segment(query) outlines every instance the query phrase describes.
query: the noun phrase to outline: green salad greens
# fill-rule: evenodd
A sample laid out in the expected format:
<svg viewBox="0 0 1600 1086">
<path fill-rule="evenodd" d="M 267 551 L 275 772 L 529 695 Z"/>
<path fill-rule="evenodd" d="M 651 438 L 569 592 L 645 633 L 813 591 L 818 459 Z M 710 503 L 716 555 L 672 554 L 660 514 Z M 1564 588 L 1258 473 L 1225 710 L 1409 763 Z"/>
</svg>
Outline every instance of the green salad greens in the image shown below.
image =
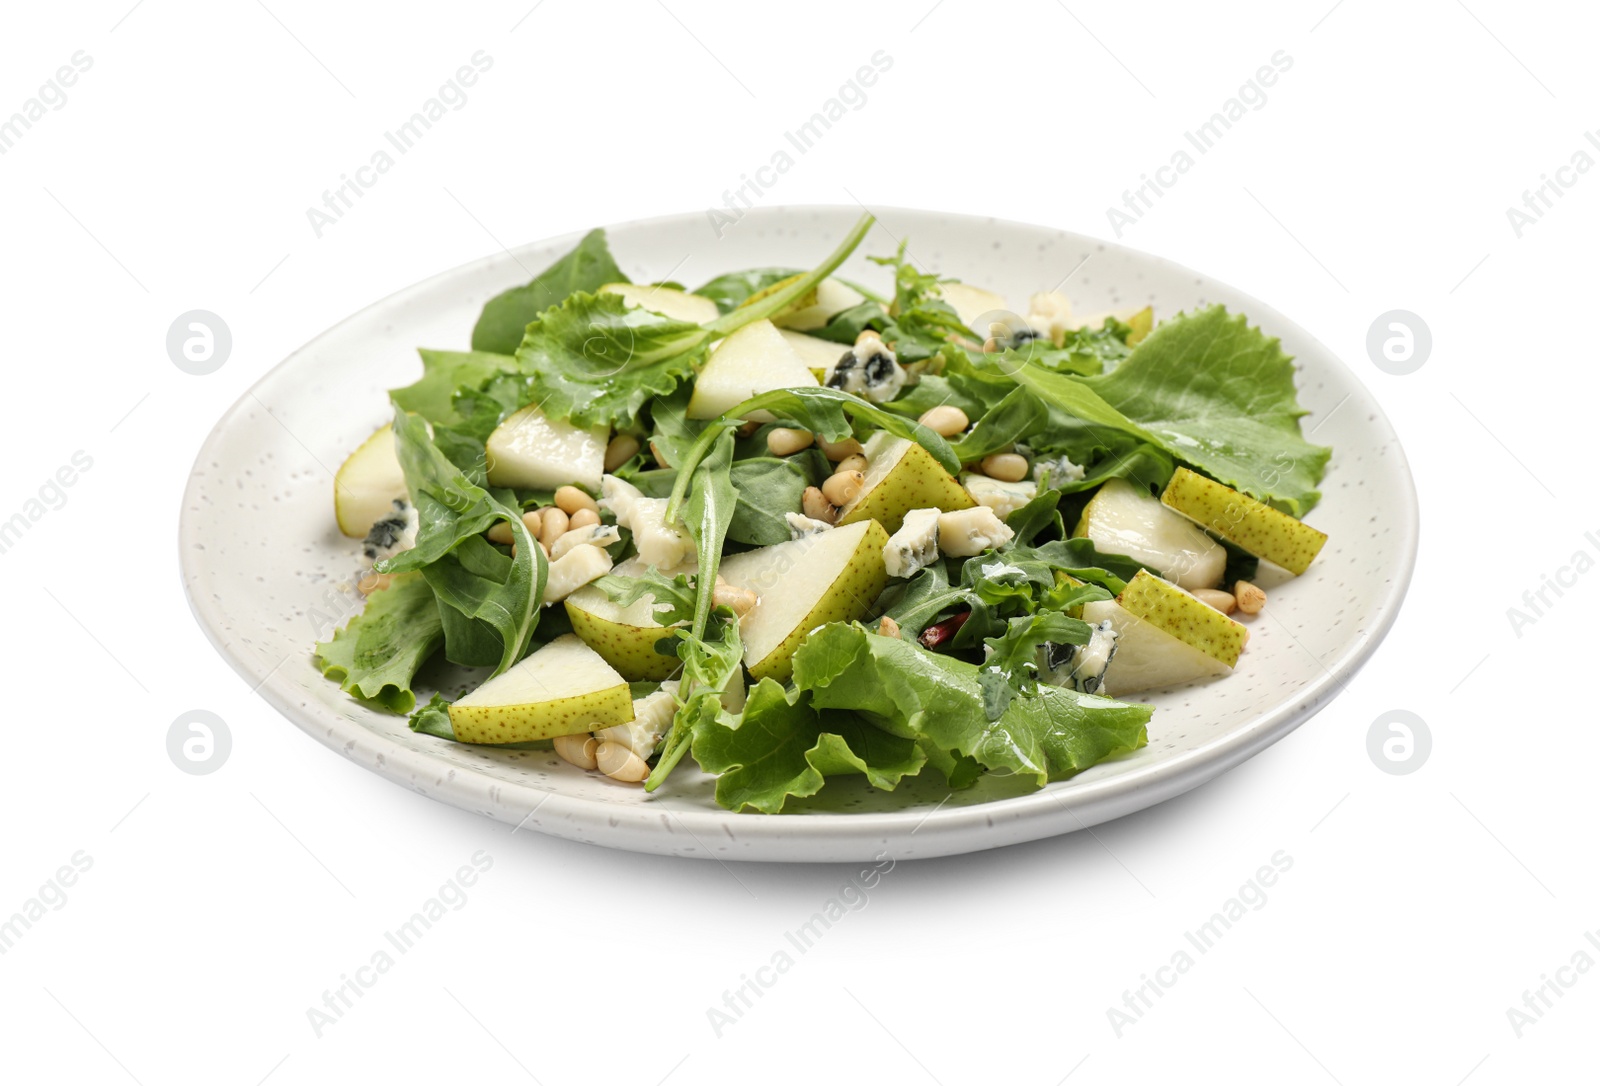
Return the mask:
<svg viewBox="0 0 1600 1086">
<path fill-rule="evenodd" d="M 443 741 L 551 750 L 571 764 L 654 792 L 688 759 L 716 778 L 715 799 L 728 809 L 775 813 L 801 806 L 836 777 L 892 792 L 904 779 L 930 773 L 954 790 L 998 774 L 1035 789 L 1146 746 L 1153 707 L 1128 695 L 1223 678 L 1237 668 L 1266 594 L 1253 583 L 1260 561 L 1302 574 L 1327 538 L 1305 523 L 1331 452 L 1302 436 L 1292 360 L 1246 318 L 1214 305 L 1157 322 L 1151 307 L 1082 316 L 1055 290 L 1034 294 L 1019 314 L 996 292 L 916 266 L 905 250 L 870 258 L 858 280 L 836 276 L 873 224 L 867 215 L 810 271 L 778 266 L 729 271 L 698 288 L 628 282 L 598 229 L 544 271 L 487 302 L 466 351 L 423 350 L 421 378 L 390 393 L 392 421 L 361 444 L 337 473 L 334 508 L 341 531 L 362 542 L 364 609 L 314 651 L 325 675 L 372 709 L 410 715 L 413 729 Z"/>
</svg>

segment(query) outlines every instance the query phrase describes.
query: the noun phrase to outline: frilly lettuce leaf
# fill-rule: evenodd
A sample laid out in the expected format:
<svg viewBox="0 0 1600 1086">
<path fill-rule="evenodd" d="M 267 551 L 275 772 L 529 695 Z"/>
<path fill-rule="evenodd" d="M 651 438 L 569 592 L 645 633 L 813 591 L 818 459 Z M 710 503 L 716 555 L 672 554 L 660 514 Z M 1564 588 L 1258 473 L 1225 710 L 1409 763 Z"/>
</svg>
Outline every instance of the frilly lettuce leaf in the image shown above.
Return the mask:
<svg viewBox="0 0 1600 1086">
<path fill-rule="evenodd" d="M 1017 694 L 996 721 L 988 718 L 977 665 L 925 651 L 901 639 L 872 634 L 859 625 L 831 624 L 810 636 L 795 655 L 795 686 L 808 692 L 814 707 L 853 710 L 892 734 L 972 758 L 990 772 L 1030 777 L 1038 785 L 1067 778 L 1103 760 L 1145 746 L 1151 706 L 1124 703 L 1045 684 Z"/>
<path fill-rule="evenodd" d="M 916 774 L 927 759 L 915 740 L 895 736 L 847 712 L 818 711 L 809 704 L 809 695 L 802 691 L 789 691 L 769 677 L 752 688 L 742 718 L 704 719 L 693 728 L 692 753 L 703 769 L 718 775 L 715 794 L 718 804 L 735 811 L 749 808 L 768 814 L 779 813 L 789 797 L 812 797 L 823 787 L 826 777 L 852 773 L 863 774 L 874 787 L 892 791 L 903 777 Z"/>
<path fill-rule="evenodd" d="M 1028 363 L 1014 369 L 1015 379 L 1050 403 L 1081 420 L 1089 431 L 1107 430 L 1147 441 L 1232 487 L 1301 516 L 1314 505 L 1331 450 L 1305 440 L 1298 421 L 1306 413 L 1297 402 L 1292 361 L 1278 342 L 1219 305 L 1163 321 L 1111 374 L 1077 378 Z"/>
<path fill-rule="evenodd" d="M 368 595 L 363 611 L 327 640 L 316 645 L 317 662 L 326 677 L 340 683 L 342 690 L 392 713 L 409 713 L 417 702 L 410 685 L 417 671 L 443 642 L 443 628 L 433 591 L 420 575 L 413 573 L 394 576 L 388 588 Z"/>
<path fill-rule="evenodd" d="M 472 332 L 473 351 L 511 355 L 524 338 L 525 328 L 542 313 L 578 291 L 594 293 L 603 285 L 629 281 L 611 256 L 603 228 L 587 233 L 575 248 L 536 276 L 527 284 L 505 291 L 488 302 Z"/>
</svg>

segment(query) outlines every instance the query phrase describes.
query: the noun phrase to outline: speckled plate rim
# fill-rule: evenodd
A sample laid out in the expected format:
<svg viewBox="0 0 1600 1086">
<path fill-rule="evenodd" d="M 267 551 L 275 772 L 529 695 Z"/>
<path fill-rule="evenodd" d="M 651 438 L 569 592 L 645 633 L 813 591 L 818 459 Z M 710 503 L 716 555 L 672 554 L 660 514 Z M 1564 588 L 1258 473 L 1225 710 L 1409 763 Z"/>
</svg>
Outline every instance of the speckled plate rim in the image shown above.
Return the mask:
<svg viewBox="0 0 1600 1086">
<path fill-rule="evenodd" d="M 297 701 L 295 691 L 226 636 L 227 619 L 218 601 L 193 588 L 204 576 L 204 551 L 191 546 L 203 533 L 194 500 L 200 466 L 211 459 L 231 424 L 255 403 L 256 392 L 304 356 L 322 337 L 386 304 L 503 258 L 497 254 L 454 267 L 372 303 L 307 342 L 260 378 L 225 413 L 203 441 L 184 494 L 178 528 L 180 575 L 193 614 L 218 653 L 275 709 L 322 744 L 390 780 L 456 807 L 537 832 L 632 851 L 703 858 L 798 862 L 857 861 L 889 855 L 902 859 L 955 855 L 1030 841 L 1083 829 L 1172 799 L 1222 774 L 1287 735 L 1333 700 L 1370 658 L 1396 621 L 1411 580 L 1418 548 L 1420 520 L 1415 485 L 1399 439 L 1373 396 L 1333 353 L 1284 315 L 1236 289 L 1208 279 L 1248 303 L 1250 320 L 1285 337 L 1291 331 L 1319 347 L 1318 376 L 1334 381 L 1390 435 L 1393 455 L 1368 465 L 1368 471 L 1386 473 L 1390 495 L 1403 503 L 1391 509 L 1399 535 L 1394 566 L 1370 624 L 1297 696 L 1200 746 L 1114 778 L 1059 782 L 1036 792 L 972 805 L 898 811 L 765 816 L 716 810 L 654 810 L 565 795 L 558 791 L 460 771 L 424 751 L 413 750 L 343 717 Z M 1050 232 L 1073 242 L 1116 252 L 1170 272 L 1201 279 L 1201 274 L 1165 258 L 1121 245 L 1034 224 L 910 208 L 883 208 L 879 216 L 934 214 L 977 230 L 989 225 Z M 610 224 L 608 230 L 641 229 L 703 216 L 690 212 Z M 836 213 L 842 209 L 824 204 L 755 209 L 748 215 Z M 530 242 L 527 250 L 575 246 L 583 231 Z"/>
</svg>

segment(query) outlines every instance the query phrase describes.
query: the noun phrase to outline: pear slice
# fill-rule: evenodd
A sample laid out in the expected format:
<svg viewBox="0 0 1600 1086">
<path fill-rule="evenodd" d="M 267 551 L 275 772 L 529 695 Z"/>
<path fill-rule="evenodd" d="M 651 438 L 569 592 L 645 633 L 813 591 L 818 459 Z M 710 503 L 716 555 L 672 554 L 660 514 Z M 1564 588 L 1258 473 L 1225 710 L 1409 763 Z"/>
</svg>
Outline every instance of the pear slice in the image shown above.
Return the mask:
<svg viewBox="0 0 1600 1086">
<path fill-rule="evenodd" d="M 821 382 L 846 353 L 851 350 L 850 346 L 788 329 L 780 329 L 780 334 L 816 378 Z"/>
<path fill-rule="evenodd" d="M 1116 636 L 1116 650 L 1103 674 L 1100 692 L 1112 698 L 1231 673 L 1227 665 L 1131 613 L 1114 601 L 1105 600 L 1083 604 L 1081 618 L 1095 627 L 1108 620 Z"/>
<path fill-rule="evenodd" d="M 633 717 L 633 703 L 628 683 L 607 662 L 572 633 L 554 639 L 499 676 L 490 679 L 448 707 L 455 738 L 464 743 L 499 744 L 518 743 L 592 731 L 602 727 L 629 722 Z"/>
<path fill-rule="evenodd" d="M 857 290 L 831 278 L 820 281 L 811 295 L 804 296 L 788 308 L 773 317 L 773 324 L 801 331 L 822 327 L 835 315 L 860 304 L 866 300 Z M 786 286 L 786 282 L 774 285 L 774 289 Z"/>
<path fill-rule="evenodd" d="M 718 308 L 713 300 L 670 287 L 627 283 L 614 283 L 601 287 L 600 292 L 620 295 L 631 306 L 641 307 L 679 321 L 704 325 L 720 316 Z"/>
<path fill-rule="evenodd" d="M 1173 584 L 1141 570 L 1117 598 L 1125 610 L 1154 625 L 1230 668 L 1234 667 L 1250 635 L 1247 628 Z"/>
<path fill-rule="evenodd" d="M 571 483 L 595 493 L 600 486 L 609 431 L 607 427 L 582 428 L 564 420 L 549 419 L 533 404 L 510 415 L 491 433 L 486 444 L 488 482 L 494 486 L 548 491 Z"/>
<path fill-rule="evenodd" d="M 693 392 L 686 412 L 689 419 L 714 419 L 755 394 L 778 389 L 800 387 L 818 387 L 820 383 L 794 348 L 789 345 L 771 321 L 754 321 L 737 330 L 720 342 L 696 377 Z"/>
<path fill-rule="evenodd" d="M 1125 555 L 1159 573 L 1162 577 L 1186 589 L 1214 587 L 1221 581 L 1227 561 L 1225 549 L 1186 519 L 1173 512 L 1139 486 L 1120 478 L 1106 482 L 1085 507 L 1074 535 L 1087 538 L 1103 553 Z"/>
<path fill-rule="evenodd" d="M 877 522 L 869 520 L 731 556 L 722 561 L 720 574 L 729 583 L 757 594 L 757 602 L 741 621 L 745 664 L 755 679 L 771 677 L 785 682 L 792 673 L 791 657 L 812 630 L 832 621 L 852 621 L 866 616 L 888 581 L 882 552 L 889 536 Z"/>
<path fill-rule="evenodd" d="M 655 617 L 656 601 L 652 595 L 645 595 L 631 605 L 623 606 L 611 600 L 603 590 L 591 584 L 579 589 L 566 598 L 565 607 L 575 633 L 629 681 L 656 681 L 666 679 L 680 667 L 677 656 L 664 656 L 655 651 L 656 643 L 670 635 L 670 627 L 664 627 Z M 651 567 L 636 556 L 617 565 L 612 572 L 620 576 L 637 576 Z"/>
<path fill-rule="evenodd" d="M 364 539 L 374 523 L 393 512 L 395 501 L 409 498 L 404 474 L 397 457 L 392 427 L 387 425 L 375 432 L 347 457 L 335 476 L 335 514 L 340 531 L 347 536 Z"/>
<path fill-rule="evenodd" d="M 966 283 L 956 282 L 940 283 L 938 289 L 945 302 L 953 308 L 963 323 L 972 326 L 978 318 L 987 313 L 1008 311 L 1007 299 L 998 293 Z"/>
<path fill-rule="evenodd" d="M 1248 553 L 1276 564 L 1297 575 L 1304 573 L 1329 538 L 1326 534 L 1270 506 L 1183 467 L 1179 467 L 1160 498 L 1163 504 L 1211 532 L 1235 544 Z"/>
<path fill-rule="evenodd" d="M 867 442 L 863 451 L 868 463 L 862 488 L 855 499 L 842 507 L 838 523 L 844 525 L 870 519 L 879 522 L 887 533 L 897 533 L 910 510 L 935 508 L 946 512 L 972 508 L 976 503 L 963 487 L 923 448 L 911 440 L 894 436 L 886 431 L 877 431 Z"/>
</svg>

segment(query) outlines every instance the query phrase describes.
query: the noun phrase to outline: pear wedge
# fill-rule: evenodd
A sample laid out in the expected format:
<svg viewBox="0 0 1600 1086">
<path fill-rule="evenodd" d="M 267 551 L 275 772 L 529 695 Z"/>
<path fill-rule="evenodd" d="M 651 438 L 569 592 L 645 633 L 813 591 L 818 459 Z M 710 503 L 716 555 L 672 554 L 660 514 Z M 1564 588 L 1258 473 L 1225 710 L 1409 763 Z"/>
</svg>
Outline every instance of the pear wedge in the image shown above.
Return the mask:
<svg viewBox="0 0 1600 1086">
<path fill-rule="evenodd" d="M 754 679 L 769 677 L 786 681 L 792 673 L 791 657 L 812 630 L 829 622 L 855 620 L 865 617 L 888 581 L 882 552 L 889 536 L 876 521 L 869 520 L 731 556 L 721 562 L 720 575 L 731 584 L 755 593 L 759 600 L 740 622 L 746 665 Z"/>
<path fill-rule="evenodd" d="M 625 607 L 611 600 L 603 590 L 591 584 L 579 589 L 566 598 L 565 607 L 575 633 L 629 681 L 663 681 L 679 669 L 681 661 L 675 656 L 665 656 L 655 651 L 655 643 L 670 636 L 672 628 L 662 626 L 655 616 L 656 600 L 649 594 Z M 649 567 L 637 556 L 617 565 L 612 572 L 619 576 L 637 576 Z"/>
<path fill-rule="evenodd" d="M 1247 628 L 1175 585 L 1141 569 L 1116 600 L 1127 611 L 1231 668 L 1235 666 L 1249 636 Z"/>
<path fill-rule="evenodd" d="M 754 321 L 732 333 L 718 344 L 697 376 L 686 413 L 692 419 L 713 419 L 756 394 L 778 389 L 800 387 L 817 387 L 820 383 L 802 358 L 769 320 Z"/>
<path fill-rule="evenodd" d="M 1179 466 L 1161 497 L 1164 505 L 1211 532 L 1233 543 L 1248 553 L 1282 567 L 1297 575 L 1304 574 L 1329 538 L 1326 534 L 1268 505 L 1185 468 Z"/>
<path fill-rule="evenodd" d="M 1134 615 L 1111 599 L 1083 604 L 1081 618 L 1093 626 L 1108 621 L 1117 636 L 1115 653 L 1105 671 L 1100 693 L 1116 697 L 1228 674 L 1231 668 L 1153 624 Z"/>
<path fill-rule="evenodd" d="M 676 320 L 696 324 L 704 324 L 716 319 L 720 313 L 716 303 L 710 299 L 674 288 L 644 284 L 616 283 L 601 287 L 600 292 L 620 295 L 630 306 L 640 307 Z"/>
<path fill-rule="evenodd" d="M 490 679 L 448 707 L 455 738 L 464 743 L 499 744 L 525 742 L 587 732 L 633 720 L 633 702 L 628 684 L 617 671 L 575 635 L 565 634 L 548 643 L 502 674 Z"/>
<path fill-rule="evenodd" d="M 490 435 L 486 444 L 488 482 L 494 486 L 541 490 L 551 490 L 570 483 L 594 492 L 599 491 L 609 427 L 580 428 L 565 420 L 548 418 L 533 404 L 508 416 Z"/>
<path fill-rule="evenodd" d="M 391 512 L 395 501 L 409 498 L 404 474 L 397 457 L 392 427 L 387 425 L 375 432 L 348 457 L 335 475 L 335 514 L 340 531 L 347 536 L 364 539 L 374 523 Z"/>
<path fill-rule="evenodd" d="M 890 534 L 899 530 L 907 513 L 915 509 L 935 508 L 946 512 L 972 508 L 977 504 L 966 490 L 924 448 L 908 439 L 897 437 L 885 431 L 877 431 L 867 442 L 863 452 L 869 462 L 862 487 L 856 498 L 842 508 L 839 519 L 840 526 L 871 519 L 877 521 Z"/>
</svg>

